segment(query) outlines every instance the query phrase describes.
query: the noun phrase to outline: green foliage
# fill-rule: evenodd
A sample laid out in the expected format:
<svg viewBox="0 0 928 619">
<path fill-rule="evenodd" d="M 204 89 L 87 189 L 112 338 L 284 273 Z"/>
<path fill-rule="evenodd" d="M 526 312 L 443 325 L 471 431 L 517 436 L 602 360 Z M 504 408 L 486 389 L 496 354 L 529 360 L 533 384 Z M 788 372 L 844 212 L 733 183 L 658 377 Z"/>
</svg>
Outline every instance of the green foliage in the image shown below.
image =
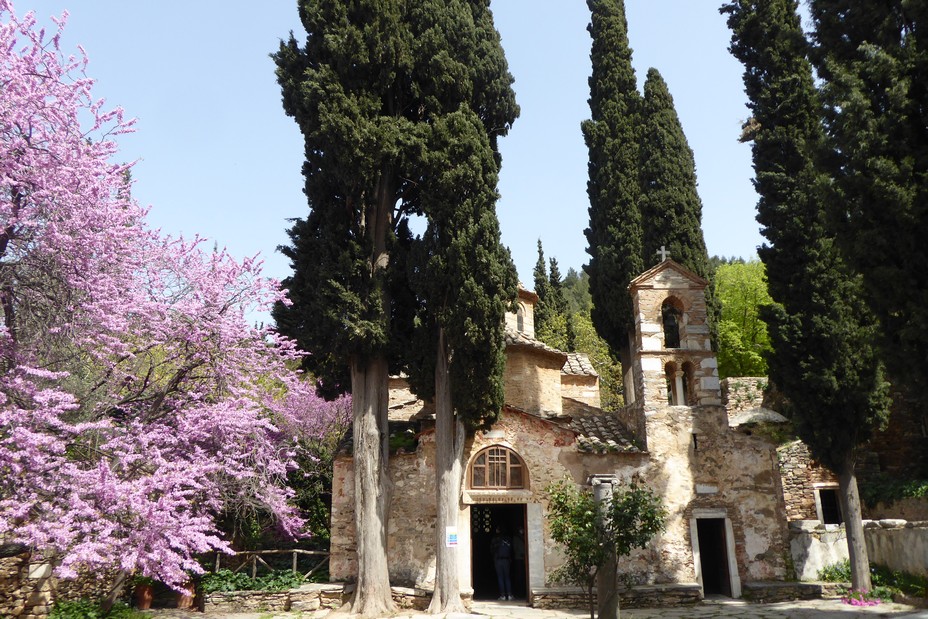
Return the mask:
<svg viewBox="0 0 928 619">
<path fill-rule="evenodd" d="M 580 490 L 572 482 L 562 481 L 548 489 L 550 499 L 548 520 L 551 530 L 552 539 L 566 548 L 567 560 L 554 574 L 553 578 L 558 581 L 573 583 L 591 589 L 595 581 L 596 573 L 607 559 L 606 548 L 602 538 L 603 532 L 598 523 L 598 508 L 592 493 L 588 490 Z"/>
<path fill-rule="evenodd" d="M 56 602 L 49 614 L 49 619 L 142 619 L 148 615 L 137 611 L 122 602 L 117 602 L 108 613 L 103 610 L 100 602 L 86 599 Z"/>
<path fill-rule="evenodd" d="M 534 326 L 536 339 L 562 351 L 577 352 L 575 327 L 572 316 L 568 311 L 568 303 L 556 258 L 550 258 L 550 275 L 545 265 L 542 243 L 538 240 L 538 261 L 534 270 L 535 291 L 539 299 L 534 308 Z"/>
<path fill-rule="evenodd" d="M 571 480 L 563 480 L 547 488 L 549 496 L 549 523 L 553 540 L 563 546 L 567 557 L 565 564 L 554 573 L 555 580 L 576 584 L 585 588 L 591 597 L 597 574 L 611 555 L 616 558 L 626 556 L 634 549 L 645 547 L 656 533 L 663 530 L 666 514 L 659 498 L 650 489 L 633 484 L 615 489 L 611 498 L 602 505 L 598 504 L 589 488 L 579 488 Z"/>
<path fill-rule="evenodd" d="M 407 453 L 412 453 L 417 449 L 418 443 L 418 437 L 414 428 L 398 428 L 391 430 L 389 441 L 389 446 L 391 453 L 401 450 Z"/>
<path fill-rule="evenodd" d="M 886 475 L 865 476 L 859 480 L 859 490 L 861 499 L 867 506 L 874 507 L 881 503 L 887 506 L 906 498 L 928 498 L 928 480 L 920 479 L 912 479 L 908 480 Z"/>
<path fill-rule="evenodd" d="M 897 592 L 916 597 L 928 597 L 928 578 L 923 576 L 903 571 L 893 570 L 885 566 L 877 564 L 871 564 L 870 569 L 874 595 L 883 599 L 891 599 L 893 593 Z M 849 561 L 845 560 L 828 566 L 821 569 L 818 574 L 818 579 L 825 582 L 846 583 L 851 582 L 851 571 Z"/>
<path fill-rule="evenodd" d="M 254 578 L 242 571 L 235 573 L 227 569 L 221 569 L 217 572 L 204 574 L 200 581 L 200 587 L 204 593 L 239 591 L 281 591 L 296 588 L 302 585 L 305 581 L 302 575 L 291 571 L 279 570 Z"/>
<path fill-rule="evenodd" d="M 766 326 L 759 316 L 760 308 L 773 302 L 767 290 L 764 266 L 759 260 L 718 264 L 713 279 L 716 299 L 720 302 L 720 319 L 718 329 L 718 360 L 720 377 L 743 376 L 767 376 L 767 367 L 765 356 L 771 349 Z"/>
<path fill-rule="evenodd" d="M 629 330 L 634 326 L 633 311 L 627 285 L 644 270 L 642 259 L 642 220 L 639 208 L 640 189 L 638 168 L 642 102 L 631 60 L 632 52 L 629 46 L 624 2 L 620 0 L 588 0 L 591 16 L 590 33 L 592 37 L 590 92 L 591 119 L 583 122 L 581 127 L 589 153 L 589 177 L 588 186 L 590 223 L 585 233 L 591 258 L 586 268 L 594 306 L 591 315 L 597 331 L 621 357 L 627 355 L 631 344 L 628 339 Z"/>
<path fill-rule="evenodd" d="M 589 315 L 592 308 L 592 298 L 589 289 L 589 274 L 584 270 L 578 271 L 573 268 L 569 268 L 562 285 L 565 297 L 568 304 L 568 310 L 571 314 L 578 313 Z"/>
<path fill-rule="evenodd" d="M 657 69 L 651 68 L 647 73 L 644 89 L 643 110 L 643 128 L 640 140 L 640 173 L 641 192 L 639 206 L 642 223 L 642 257 L 645 268 L 656 265 L 661 259 L 657 252 L 663 246 L 669 251 L 672 259 L 705 279 L 710 279 L 709 260 L 701 226 L 702 204 L 698 192 L 694 158 L 675 109 L 673 99 L 665 82 Z M 706 297 L 711 339 L 716 342 L 716 325 L 718 318 L 718 306 L 713 288 L 706 289 Z"/>
<path fill-rule="evenodd" d="M 733 34 L 731 52 L 745 64 L 744 83 L 756 124 L 752 148 L 759 196 L 758 218 L 768 242 L 758 252 L 766 267 L 770 295 L 774 303 L 762 310 L 762 317 L 768 325 L 772 351 L 769 357 L 769 376 L 786 397 L 785 414 L 793 420 L 800 437 L 808 444 L 814 457 L 839 474 L 853 466 L 855 450 L 885 420 L 889 402 L 887 386 L 873 344 L 877 325 L 862 301 L 859 278 L 849 271 L 838 252 L 826 215 L 828 178 L 817 165 L 825 136 L 818 116 L 819 104 L 795 0 L 741 0 L 724 5 Z"/>
<path fill-rule="evenodd" d="M 594 327 L 589 313 L 578 312 L 571 315 L 571 320 L 575 335 L 575 342 L 574 346 L 576 350 L 586 353 L 600 377 L 600 387 L 601 405 L 604 410 L 615 410 L 624 406 L 622 377 L 620 364 L 614 357 L 606 341 L 598 335 Z"/>
<path fill-rule="evenodd" d="M 549 307 L 550 285 L 541 238 L 537 240 L 537 246 L 538 257 L 533 272 L 534 293 L 538 296 L 538 301 L 535 305 L 533 313 L 536 337 L 542 341 L 562 350 L 566 349 L 550 342 L 542 336 L 548 336 L 553 330 L 551 323 L 556 315 L 556 311 L 553 307 Z"/>
<path fill-rule="evenodd" d="M 879 333 L 883 356 L 895 380 L 908 383 L 912 394 L 924 395 L 928 386 L 924 367 L 928 354 L 928 252 L 924 238 L 928 237 L 928 133 L 925 116 L 928 103 L 925 75 L 928 70 L 928 6 L 925 2 L 901 0 L 814 0 L 808 3 L 813 23 L 812 37 L 815 44 L 812 55 L 820 82 L 828 136 L 826 157 L 833 190 L 829 205 L 844 256 L 862 277 L 865 298 L 882 325 Z"/>
</svg>

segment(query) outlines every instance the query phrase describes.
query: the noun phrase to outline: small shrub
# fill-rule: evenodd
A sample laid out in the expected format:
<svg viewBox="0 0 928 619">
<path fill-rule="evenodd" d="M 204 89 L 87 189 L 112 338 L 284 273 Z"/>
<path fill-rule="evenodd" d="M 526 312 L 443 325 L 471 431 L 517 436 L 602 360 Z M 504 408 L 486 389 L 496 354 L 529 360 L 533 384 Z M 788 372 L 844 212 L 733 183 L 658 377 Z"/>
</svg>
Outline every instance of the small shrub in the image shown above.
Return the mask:
<svg viewBox="0 0 928 619">
<path fill-rule="evenodd" d="M 849 561 L 845 561 L 827 566 L 821 569 L 818 573 L 818 579 L 825 582 L 831 582 L 846 583 L 851 581 L 851 573 Z"/>
<path fill-rule="evenodd" d="M 894 593 L 902 593 L 916 597 L 928 597 L 928 578 L 902 571 L 895 571 L 885 566 L 877 564 L 871 564 L 870 569 L 873 588 L 872 596 L 877 596 L 885 600 L 891 599 Z M 818 579 L 827 582 L 847 583 L 851 581 L 850 561 L 846 561 L 828 566 L 819 571 Z"/>
<path fill-rule="evenodd" d="M 289 571 L 276 571 L 266 575 L 255 578 L 251 578 L 248 574 L 241 572 L 235 573 L 227 569 L 222 569 L 215 573 L 205 574 L 201 579 L 201 587 L 204 593 L 253 590 L 272 591 L 280 591 L 298 587 L 304 582 L 303 576 Z"/>
<path fill-rule="evenodd" d="M 103 611 L 99 602 L 94 600 L 80 599 L 81 600 L 64 601 L 56 603 L 49 614 L 49 619 L 143 619 L 145 615 L 133 609 L 124 603 L 118 601 L 108 613 Z"/>
</svg>

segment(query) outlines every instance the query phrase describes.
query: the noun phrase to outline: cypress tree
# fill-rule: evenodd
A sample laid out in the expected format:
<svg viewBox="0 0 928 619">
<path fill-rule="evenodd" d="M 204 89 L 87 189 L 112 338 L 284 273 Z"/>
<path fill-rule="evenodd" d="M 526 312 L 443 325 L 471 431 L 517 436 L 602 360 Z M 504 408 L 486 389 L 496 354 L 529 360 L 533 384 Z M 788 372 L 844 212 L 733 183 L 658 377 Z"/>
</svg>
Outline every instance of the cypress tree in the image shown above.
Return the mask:
<svg viewBox="0 0 928 619">
<path fill-rule="evenodd" d="M 329 0 L 299 3 L 299 14 L 307 35 L 302 47 L 291 34 L 274 55 L 285 112 L 296 120 L 304 137 L 306 159 L 303 170 L 310 214 L 295 221 L 289 232 L 292 245 L 281 249 L 290 259 L 294 274 L 285 281 L 294 305 L 277 307 L 274 315 L 283 332 L 294 337 L 311 355 L 323 358 L 329 369 L 343 362 L 351 372 L 358 579 L 351 612 L 365 616 L 385 616 L 394 611 L 385 550 L 390 488 L 388 474 L 387 383 L 392 324 L 390 253 L 398 225 L 413 206 L 410 196 L 415 184 L 404 160 L 408 136 L 414 134 L 419 93 L 414 89 L 415 59 L 411 49 L 413 38 L 399 2 L 388 0 L 362 0 L 350 4 Z"/>
<path fill-rule="evenodd" d="M 422 80 L 430 97 L 421 128 L 424 146 L 418 168 L 419 205 L 428 225 L 412 256 L 411 280 L 419 298 L 417 356 L 435 361 L 408 365 L 412 387 L 421 398 L 434 398 L 436 421 L 436 579 L 430 610 L 434 613 L 464 612 L 459 589 L 455 549 L 444 544 L 445 528 L 457 525 L 463 469 L 463 449 L 467 431 L 495 421 L 504 403 L 503 373 L 505 364 L 504 315 L 517 293 L 517 276 L 508 250 L 502 246 L 495 209 L 500 158 L 496 138 L 507 133 L 518 114 L 507 65 L 487 0 L 432 0 L 416 3 L 413 11 L 418 55 L 438 66 L 433 82 Z"/>
<path fill-rule="evenodd" d="M 496 415 L 502 400 L 500 383 L 503 309 L 510 287 L 511 260 L 499 244 L 498 226 L 493 211 L 499 157 L 495 140 L 508 129 L 517 113 L 511 81 L 486 0 L 399 2 L 395 0 L 301 1 L 298 11 L 307 35 L 302 45 L 291 35 L 274 56 L 286 114 L 295 118 L 304 136 L 306 159 L 303 168 L 310 214 L 295 221 L 290 231 L 291 245 L 281 249 L 291 260 L 295 272 L 286 282 L 294 304 L 275 308 L 277 323 L 310 353 L 309 367 L 321 372 L 335 388 L 342 386 L 325 371 L 345 364 L 351 369 L 358 577 L 351 613 L 387 617 L 393 610 L 386 559 L 387 508 L 389 504 L 387 401 L 388 368 L 408 336 L 413 321 L 407 310 L 429 307 L 432 323 L 445 328 L 447 352 L 461 361 L 451 368 L 456 404 L 464 412 Z M 445 278 L 412 297 L 407 276 L 412 261 L 422 254 L 439 256 Z M 408 232 L 407 219 L 412 212 L 429 218 L 430 232 L 417 244 Z M 456 284 L 474 296 L 459 303 L 437 296 L 440 284 L 450 290 Z M 452 202 L 447 187 L 457 173 L 469 189 Z M 462 342 L 461 325 L 465 315 L 481 325 Z M 439 559 L 439 577 L 456 577 L 454 562 Z M 473 393 L 461 389 L 461 373 L 472 372 Z M 441 590 L 439 603 L 454 602 L 454 591 Z M 478 348 L 485 354 L 479 372 L 473 369 Z M 461 257 L 465 242 L 470 254 Z"/>
<path fill-rule="evenodd" d="M 558 330 L 561 336 L 563 350 L 575 353 L 577 337 L 573 314 L 570 310 L 564 289 L 563 281 L 556 258 L 552 257 L 549 261 L 549 284 L 551 303 L 558 317 Z"/>
<path fill-rule="evenodd" d="M 839 255 L 832 230 L 827 223 L 824 187 L 828 183 L 816 161 L 824 140 L 817 98 L 795 0 L 739 0 L 723 6 L 733 33 L 731 51 L 745 66 L 744 81 L 755 123 L 752 151 L 759 197 L 758 218 L 768 242 L 758 252 L 766 267 L 771 303 L 761 314 L 769 327 L 772 352 L 769 359 L 770 377 L 788 399 L 786 410 L 815 457 L 838 475 L 855 589 L 869 590 L 870 582 L 855 473 L 858 448 L 885 419 L 888 403 L 887 387 L 872 343 L 877 327 L 862 299 L 859 278 L 849 271 Z"/>
<path fill-rule="evenodd" d="M 701 226 L 702 203 L 696 188 L 695 161 L 676 112 L 671 94 L 657 69 L 652 68 L 648 71 L 644 89 L 643 112 L 643 128 L 641 141 L 640 162 L 641 195 L 639 204 L 642 220 L 642 250 L 645 264 L 649 266 L 659 263 L 660 259 L 657 253 L 661 246 L 666 246 L 674 260 L 702 277 L 708 277 L 708 258 Z"/>
<path fill-rule="evenodd" d="M 589 80 L 591 119 L 582 123 L 582 129 L 589 152 L 589 176 L 588 185 L 590 225 L 585 231 L 591 262 L 586 266 L 593 302 L 592 319 L 596 329 L 613 350 L 618 351 L 623 370 L 627 374 L 626 393 L 630 394 L 630 334 L 634 326 L 633 310 L 627 288 L 631 280 L 643 271 L 642 252 L 642 225 L 639 207 L 640 190 L 638 174 L 639 151 L 638 147 L 641 101 L 631 60 L 624 4 L 623 0 L 587 0 L 592 19 L 588 29 L 592 37 L 592 74 Z"/>
<path fill-rule="evenodd" d="M 829 142 L 829 170 L 834 177 L 836 193 L 831 203 L 842 249 L 851 265 L 863 275 L 866 300 L 881 322 L 881 346 L 892 376 L 910 385 L 910 392 L 926 399 L 928 354 L 928 194 L 928 24 L 927 3 L 898 0 L 816 0 L 810 3 L 816 48 L 813 55 L 823 86 Z"/>
<path fill-rule="evenodd" d="M 543 333 L 550 328 L 550 324 L 553 318 L 554 310 L 549 307 L 550 285 L 541 238 L 538 240 L 537 245 L 538 257 L 533 271 L 534 291 L 538 297 L 538 301 L 535 305 L 533 313 L 534 319 L 534 325 L 536 334 Z"/>
<path fill-rule="evenodd" d="M 563 282 L 558 263 L 556 258 L 553 257 L 549 259 L 549 272 L 548 281 L 550 293 L 551 305 L 557 314 L 566 314 L 568 309 L 567 302 L 563 288 Z"/>
<path fill-rule="evenodd" d="M 709 260 L 701 226 L 702 204 L 698 194 L 694 155 L 689 146 L 668 88 L 657 69 L 651 68 L 647 74 L 644 90 L 643 111 L 643 128 L 640 146 L 640 170 L 641 192 L 639 205 L 642 221 L 642 256 L 645 267 L 659 263 L 658 251 L 663 245 L 669 251 L 672 259 L 704 278 L 709 279 Z M 719 308 L 712 285 L 706 291 L 711 337 L 715 341 Z"/>
</svg>

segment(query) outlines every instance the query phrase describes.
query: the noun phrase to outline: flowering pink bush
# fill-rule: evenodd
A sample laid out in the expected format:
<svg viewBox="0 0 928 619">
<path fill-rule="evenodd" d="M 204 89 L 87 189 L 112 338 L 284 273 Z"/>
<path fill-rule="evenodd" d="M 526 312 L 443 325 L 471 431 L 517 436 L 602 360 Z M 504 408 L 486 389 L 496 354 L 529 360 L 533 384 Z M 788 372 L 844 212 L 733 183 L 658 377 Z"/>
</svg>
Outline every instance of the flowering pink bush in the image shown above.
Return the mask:
<svg viewBox="0 0 928 619">
<path fill-rule="evenodd" d="M 323 433 L 337 406 L 325 404 L 297 373 L 288 369 L 300 355 L 292 343 L 268 328 L 249 326 L 246 313 L 284 299 L 276 283 L 261 277 L 259 260 L 236 261 L 223 251 L 205 251 L 202 240 L 167 239 L 145 226 L 145 211 L 130 198 L 129 164 L 112 163 L 118 152 L 112 137 L 132 129 L 119 109 L 107 111 L 92 96 L 84 55 L 65 57 L 58 48 L 67 13 L 57 23 L 58 31 L 49 39 L 30 13 L 18 20 L 9 1 L 0 0 L 0 327 L 0 542 L 23 543 L 56 562 L 59 575 L 72 577 L 78 569 L 116 566 L 178 585 L 200 569 L 193 557 L 200 552 L 229 549 L 214 527 L 217 515 L 251 510 L 272 514 L 286 533 L 299 535 L 302 523 L 290 501 L 286 478 L 301 439 Z"/>
<path fill-rule="evenodd" d="M 842 602 L 850 605 L 864 607 L 877 605 L 881 603 L 881 599 L 877 597 L 872 597 L 867 591 L 850 590 L 847 595 L 841 598 Z"/>
</svg>

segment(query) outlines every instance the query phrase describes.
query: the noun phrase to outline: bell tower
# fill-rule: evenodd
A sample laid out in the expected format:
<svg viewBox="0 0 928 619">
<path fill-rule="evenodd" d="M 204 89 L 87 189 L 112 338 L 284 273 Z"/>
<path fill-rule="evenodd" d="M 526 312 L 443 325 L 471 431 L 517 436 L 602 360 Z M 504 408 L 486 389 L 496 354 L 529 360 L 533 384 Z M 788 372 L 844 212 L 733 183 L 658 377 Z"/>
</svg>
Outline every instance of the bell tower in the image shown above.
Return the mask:
<svg viewBox="0 0 928 619">
<path fill-rule="evenodd" d="M 632 281 L 629 286 L 635 314 L 635 340 L 633 354 L 636 377 L 635 396 L 646 406 L 721 406 L 721 395 L 716 356 L 711 347 L 705 296 L 707 281 L 666 256 L 661 262 Z"/>
</svg>

